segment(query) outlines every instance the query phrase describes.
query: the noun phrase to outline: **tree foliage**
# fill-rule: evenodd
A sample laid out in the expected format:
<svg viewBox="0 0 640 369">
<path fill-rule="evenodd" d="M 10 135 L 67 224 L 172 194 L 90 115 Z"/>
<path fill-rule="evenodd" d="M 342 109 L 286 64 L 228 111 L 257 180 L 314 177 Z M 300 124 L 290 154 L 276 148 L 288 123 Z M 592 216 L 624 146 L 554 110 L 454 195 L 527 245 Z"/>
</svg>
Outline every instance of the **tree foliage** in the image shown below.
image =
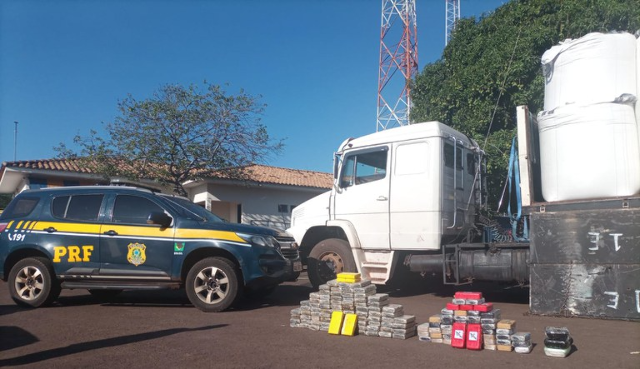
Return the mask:
<svg viewBox="0 0 640 369">
<path fill-rule="evenodd" d="M 103 174 L 108 178 L 123 177 L 134 180 L 152 179 L 164 185 L 171 185 L 175 192 L 182 195 L 187 194 L 182 185 L 187 181 L 205 177 L 220 169 L 226 169 L 226 175 L 244 175 L 241 171 L 232 172 L 228 169 L 263 161 L 270 156 L 281 151 L 284 142 L 272 140 L 260 119 L 265 107 L 258 98 L 241 91 L 235 95 L 228 94 L 222 87 L 205 82 L 203 90 L 198 86 L 164 85 L 149 98 L 140 101 L 130 95 L 118 103 L 119 116 L 112 122 L 105 125 L 106 137 L 101 136 L 93 129 L 88 136 L 75 136 L 74 143 L 80 150 L 75 151 L 62 144 L 56 149 L 62 158 L 79 158 L 95 172 Z"/>
<path fill-rule="evenodd" d="M 488 181 L 491 203 L 497 203 L 505 179 L 511 138 L 515 135 L 516 105 L 528 105 L 532 112 L 538 112 L 543 108 L 544 81 L 539 60 L 546 50 L 567 38 L 578 38 L 592 32 L 626 31 L 633 33 L 640 28 L 640 0 L 513 0 L 477 20 L 470 18 L 460 20 L 440 60 L 426 66 L 416 78 L 412 96 L 412 120 L 416 122 L 438 120 L 459 130 L 478 141 L 488 156 Z"/>
<path fill-rule="evenodd" d="M 6 208 L 9 203 L 12 199 L 12 195 L 10 194 L 0 194 L 0 211 Z"/>
</svg>

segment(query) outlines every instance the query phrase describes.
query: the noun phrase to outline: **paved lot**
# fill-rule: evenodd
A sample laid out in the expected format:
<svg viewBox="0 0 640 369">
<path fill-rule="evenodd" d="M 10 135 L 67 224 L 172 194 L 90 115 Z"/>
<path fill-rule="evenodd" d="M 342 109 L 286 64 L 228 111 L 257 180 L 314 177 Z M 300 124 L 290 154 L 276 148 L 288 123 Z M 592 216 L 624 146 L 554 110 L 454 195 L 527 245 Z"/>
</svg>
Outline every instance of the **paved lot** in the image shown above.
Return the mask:
<svg viewBox="0 0 640 369">
<path fill-rule="evenodd" d="M 489 368 L 640 368 L 640 323 L 589 319 L 527 316 L 527 295 L 522 291 L 484 293 L 488 299 L 502 309 L 503 317 L 517 320 L 518 331 L 530 331 L 535 345 L 532 354 L 460 350 L 438 344 L 421 342 L 415 337 L 405 340 L 357 336 L 353 337 L 333 336 L 321 332 L 289 327 L 289 314 L 311 291 L 308 280 L 302 279 L 297 282 L 283 285 L 269 298 L 259 303 L 246 302 L 232 311 L 215 314 L 203 313 L 190 306 L 184 294 L 178 291 L 141 292 L 125 292 L 112 304 L 97 303 L 86 291 L 64 291 L 54 307 L 31 310 L 16 307 L 8 295 L 7 284 L 0 281 L 0 367 L 59 368 L 299 368 Z M 403 305 L 406 313 L 416 315 L 418 322 L 425 322 L 430 315 L 437 313 L 452 296 L 454 289 L 441 288 L 436 291 L 423 288 L 390 289 L 391 301 Z M 565 359 L 545 357 L 543 350 L 544 328 L 549 325 L 569 327 L 574 340 L 576 349 Z"/>
</svg>

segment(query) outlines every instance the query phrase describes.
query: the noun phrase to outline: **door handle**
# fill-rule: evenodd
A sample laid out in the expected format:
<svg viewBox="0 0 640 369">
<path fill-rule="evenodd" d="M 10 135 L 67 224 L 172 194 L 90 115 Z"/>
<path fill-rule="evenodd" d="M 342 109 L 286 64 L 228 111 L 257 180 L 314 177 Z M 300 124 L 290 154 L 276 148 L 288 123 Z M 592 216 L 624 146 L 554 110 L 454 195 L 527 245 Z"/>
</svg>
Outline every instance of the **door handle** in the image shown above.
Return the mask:
<svg viewBox="0 0 640 369">
<path fill-rule="evenodd" d="M 388 199 L 387 197 L 383 196 L 379 196 L 377 199 L 377 201 L 387 201 Z"/>
<path fill-rule="evenodd" d="M 43 230 L 49 233 L 57 232 L 57 229 L 53 227 L 49 227 L 47 228 L 46 228 Z"/>
<path fill-rule="evenodd" d="M 115 236 L 119 234 L 117 232 L 113 230 L 110 230 L 102 233 L 109 236 Z"/>
</svg>

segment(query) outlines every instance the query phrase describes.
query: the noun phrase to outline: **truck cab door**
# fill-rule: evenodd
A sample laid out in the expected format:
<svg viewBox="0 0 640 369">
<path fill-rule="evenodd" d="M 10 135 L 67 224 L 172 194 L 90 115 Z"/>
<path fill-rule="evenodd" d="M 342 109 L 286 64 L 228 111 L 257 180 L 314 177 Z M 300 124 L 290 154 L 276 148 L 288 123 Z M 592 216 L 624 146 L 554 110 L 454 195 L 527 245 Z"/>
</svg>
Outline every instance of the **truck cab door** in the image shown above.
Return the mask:
<svg viewBox="0 0 640 369">
<path fill-rule="evenodd" d="M 368 249 L 389 249 L 390 245 L 389 236 L 389 187 L 390 181 L 388 172 L 389 154 L 389 149 L 387 145 L 374 148 L 354 151 L 345 153 L 339 175 L 334 197 L 334 216 L 336 220 L 346 220 L 352 223 L 355 228 L 362 247 Z"/>
</svg>

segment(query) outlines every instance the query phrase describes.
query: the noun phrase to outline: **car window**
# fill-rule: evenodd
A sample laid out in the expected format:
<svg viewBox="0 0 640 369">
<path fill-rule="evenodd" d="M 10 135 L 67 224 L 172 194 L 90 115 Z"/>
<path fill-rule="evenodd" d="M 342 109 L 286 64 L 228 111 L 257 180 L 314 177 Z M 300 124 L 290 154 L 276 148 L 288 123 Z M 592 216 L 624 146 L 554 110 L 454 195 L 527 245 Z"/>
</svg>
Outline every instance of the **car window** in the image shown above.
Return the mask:
<svg viewBox="0 0 640 369">
<path fill-rule="evenodd" d="M 54 217 L 63 218 L 64 218 L 66 213 L 70 197 L 71 196 L 58 196 L 53 199 L 52 204 L 52 213 Z"/>
<path fill-rule="evenodd" d="M 147 224 L 147 221 L 151 212 L 165 212 L 161 207 L 150 200 L 142 197 L 129 195 L 118 195 L 115 202 L 112 219 L 113 222 L 118 223 Z"/>
<path fill-rule="evenodd" d="M 16 218 L 28 216 L 33 210 L 36 206 L 39 200 L 38 198 L 30 197 L 24 197 L 13 200 L 5 210 L 0 216 L 0 219 Z"/>
<path fill-rule="evenodd" d="M 103 194 L 94 194 L 90 195 L 77 195 L 69 197 L 64 214 L 63 218 L 72 220 L 93 221 L 97 221 L 99 216 L 100 209 L 103 198 Z M 58 208 L 63 205 L 58 204 Z"/>
<path fill-rule="evenodd" d="M 192 220 L 212 222 L 225 222 L 223 220 L 204 208 L 193 203 L 187 199 L 179 197 L 163 195 L 160 195 L 162 199 L 166 200 L 171 206 L 174 210 L 184 217 Z"/>
</svg>

